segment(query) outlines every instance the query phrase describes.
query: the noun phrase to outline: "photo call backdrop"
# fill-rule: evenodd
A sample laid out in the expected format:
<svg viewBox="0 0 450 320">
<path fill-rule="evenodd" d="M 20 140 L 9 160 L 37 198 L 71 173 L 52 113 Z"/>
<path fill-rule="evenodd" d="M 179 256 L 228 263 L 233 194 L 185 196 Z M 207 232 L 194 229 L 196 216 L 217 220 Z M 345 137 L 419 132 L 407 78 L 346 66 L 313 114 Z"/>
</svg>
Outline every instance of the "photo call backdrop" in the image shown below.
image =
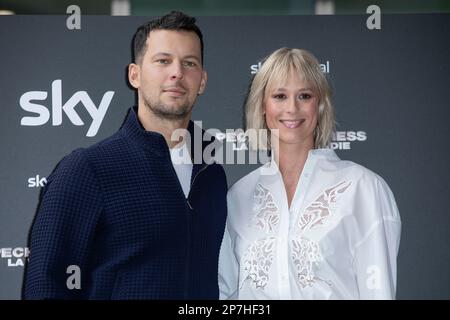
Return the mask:
<svg viewBox="0 0 450 320">
<path fill-rule="evenodd" d="M 363 165 L 385 178 L 395 195 L 402 221 L 402 233 L 398 261 L 397 299 L 450 299 L 450 286 L 449 135 L 449 77 L 450 71 L 449 14 L 414 14 L 410 15 L 381 15 L 381 29 L 370 30 L 367 26 L 368 15 L 328 16 L 206 16 L 197 18 L 204 35 L 205 47 L 204 65 L 209 74 L 206 92 L 197 100 L 192 119 L 202 122 L 203 129 L 214 128 L 221 130 L 243 128 L 243 103 L 249 82 L 263 58 L 276 49 L 284 46 L 308 49 L 317 57 L 333 88 L 338 127 L 332 146 L 340 157 Z M 68 15 L 54 16 L 0 16 L 0 99 L 1 103 L 0 216 L 0 299 L 20 299 L 20 295 L 25 261 L 28 254 L 27 237 L 38 204 L 39 192 L 59 160 L 75 148 L 88 146 L 103 139 L 118 130 L 125 117 L 127 109 L 135 103 L 135 93 L 127 84 L 127 65 L 131 60 L 131 39 L 137 27 L 152 17 L 81 16 L 80 29 L 71 30 L 67 26 Z M 225 166 L 229 186 L 259 165 L 229 164 Z"/>
</svg>

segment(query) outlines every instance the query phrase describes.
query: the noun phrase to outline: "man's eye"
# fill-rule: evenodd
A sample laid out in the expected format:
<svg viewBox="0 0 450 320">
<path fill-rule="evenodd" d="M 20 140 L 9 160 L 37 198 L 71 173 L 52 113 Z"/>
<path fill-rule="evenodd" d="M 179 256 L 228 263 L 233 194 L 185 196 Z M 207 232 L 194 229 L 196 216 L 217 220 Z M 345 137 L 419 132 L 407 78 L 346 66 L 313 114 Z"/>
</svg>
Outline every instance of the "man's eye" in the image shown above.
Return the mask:
<svg viewBox="0 0 450 320">
<path fill-rule="evenodd" d="M 196 65 L 196 63 L 191 61 L 187 61 L 183 62 L 184 66 L 187 67 L 195 67 Z"/>
<path fill-rule="evenodd" d="M 312 95 L 307 93 L 303 93 L 299 95 L 299 99 L 302 100 L 307 100 L 313 97 L 312 96 Z"/>
<path fill-rule="evenodd" d="M 160 64 L 168 64 L 169 62 L 169 60 L 167 59 L 159 59 L 155 61 L 158 62 Z"/>
</svg>

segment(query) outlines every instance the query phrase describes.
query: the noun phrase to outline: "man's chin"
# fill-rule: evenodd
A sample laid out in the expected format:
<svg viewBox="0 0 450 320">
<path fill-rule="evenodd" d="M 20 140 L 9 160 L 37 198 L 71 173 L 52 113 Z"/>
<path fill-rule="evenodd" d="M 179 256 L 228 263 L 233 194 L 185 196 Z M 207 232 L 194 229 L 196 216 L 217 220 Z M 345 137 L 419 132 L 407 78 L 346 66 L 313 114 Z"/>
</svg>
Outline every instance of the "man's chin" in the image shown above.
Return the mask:
<svg viewBox="0 0 450 320">
<path fill-rule="evenodd" d="M 183 119 L 189 116 L 189 109 L 177 107 L 170 108 L 169 106 L 166 106 L 166 108 L 155 108 L 151 111 L 157 115 L 162 118 L 168 119 L 172 119 L 176 120 L 179 119 Z"/>
<path fill-rule="evenodd" d="M 172 119 L 176 120 L 179 119 L 183 119 L 189 116 L 192 109 L 192 107 L 187 106 L 186 103 L 179 101 L 172 101 L 171 102 L 161 101 L 159 103 L 151 104 L 147 100 L 145 104 L 148 109 L 155 115 L 163 119 Z"/>
</svg>

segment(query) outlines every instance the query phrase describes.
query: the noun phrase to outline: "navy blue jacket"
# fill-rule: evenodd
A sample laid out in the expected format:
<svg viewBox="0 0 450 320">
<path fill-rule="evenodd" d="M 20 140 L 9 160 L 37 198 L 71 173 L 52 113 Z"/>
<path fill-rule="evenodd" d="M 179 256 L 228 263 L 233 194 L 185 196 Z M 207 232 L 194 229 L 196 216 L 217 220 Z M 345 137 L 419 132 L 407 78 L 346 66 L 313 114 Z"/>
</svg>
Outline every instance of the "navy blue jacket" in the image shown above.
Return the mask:
<svg viewBox="0 0 450 320">
<path fill-rule="evenodd" d="M 218 299 L 218 257 L 226 219 L 226 200 L 227 184 L 223 168 L 217 164 L 193 164 L 190 195 L 186 199 L 171 162 L 168 146 L 162 134 L 144 130 L 138 120 L 136 107 L 131 109 L 121 129 L 110 137 L 86 149 L 77 149 L 62 160 L 48 178 L 31 231 L 29 263 L 26 267 L 23 291 L 23 298 L 28 299 Z M 68 289 L 67 280 L 76 273 L 67 267 L 72 265 L 79 266 L 81 273 L 81 289 Z M 189 122 L 189 131 L 193 133 L 193 123 Z"/>
</svg>

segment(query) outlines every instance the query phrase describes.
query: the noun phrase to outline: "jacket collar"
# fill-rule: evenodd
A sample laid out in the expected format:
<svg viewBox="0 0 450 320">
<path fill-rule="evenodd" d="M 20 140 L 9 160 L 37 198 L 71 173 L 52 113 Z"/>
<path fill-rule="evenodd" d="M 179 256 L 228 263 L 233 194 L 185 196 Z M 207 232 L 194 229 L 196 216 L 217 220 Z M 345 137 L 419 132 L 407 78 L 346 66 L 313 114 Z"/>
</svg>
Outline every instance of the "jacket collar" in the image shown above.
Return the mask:
<svg viewBox="0 0 450 320">
<path fill-rule="evenodd" d="M 152 152 L 158 156 L 170 158 L 169 148 L 163 135 L 158 132 L 145 130 L 138 118 L 137 112 L 138 110 L 137 105 L 129 109 L 125 120 L 121 128 L 121 129 L 125 135 L 143 149 Z M 197 136 L 200 135 L 200 139 L 205 134 L 204 130 L 197 126 L 190 120 L 187 129 L 191 137 L 191 143 L 190 150 L 191 158 L 193 158 L 194 152 L 203 155 L 204 148 L 215 140 L 214 138 L 209 141 L 202 141 L 201 146 L 195 145 Z M 201 164 L 195 165 L 194 158 L 193 160 L 194 165 L 193 175 L 200 170 L 206 165 L 202 155 L 201 160 Z M 195 148 L 199 148 L 197 152 Z"/>
<path fill-rule="evenodd" d="M 122 126 L 121 131 L 130 139 L 140 147 L 148 151 L 150 151 L 161 157 L 165 156 L 169 157 L 169 153 L 168 146 L 163 135 L 157 132 L 151 131 L 146 131 L 143 127 L 138 118 L 137 113 L 137 106 L 136 106 L 129 109 L 125 120 Z"/>
</svg>

